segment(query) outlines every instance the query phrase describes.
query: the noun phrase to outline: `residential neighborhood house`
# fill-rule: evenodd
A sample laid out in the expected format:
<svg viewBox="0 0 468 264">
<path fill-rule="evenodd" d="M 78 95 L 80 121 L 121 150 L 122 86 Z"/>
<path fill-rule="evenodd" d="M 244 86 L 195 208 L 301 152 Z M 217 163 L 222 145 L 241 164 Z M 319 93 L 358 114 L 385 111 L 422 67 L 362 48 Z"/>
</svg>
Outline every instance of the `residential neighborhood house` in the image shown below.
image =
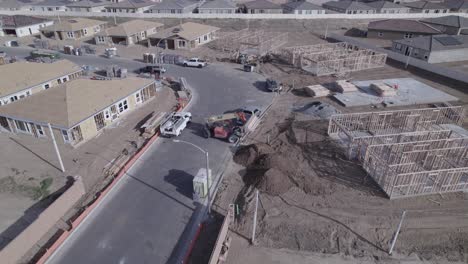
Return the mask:
<svg viewBox="0 0 468 264">
<path fill-rule="evenodd" d="M 186 0 L 163 0 L 162 2 L 158 3 L 152 7 L 149 11 L 151 13 L 174 14 L 181 14 L 192 13 L 198 6 L 198 2 L 194 1 Z"/>
<path fill-rule="evenodd" d="M 96 34 L 95 39 L 96 44 L 118 44 L 122 43 L 128 46 L 135 44 L 147 39 L 148 36 L 151 35 L 156 34 L 164 25 L 160 23 L 150 21 L 140 20 L 131 20 L 117 26 L 108 28 Z"/>
<path fill-rule="evenodd" d="M 94 20 L 85 18 L 75 18 L 73 19 L 63 19 L 59 22 L 51 26 L 44 28 L 40 30 L 45 36 L 50 37 L 54 37 L 61 40 L 68 39 L 74 39 L 76 40 L 85 37 L 93 36 L 97 33 L 105 29 L 107 22 L 98 20 Z"/>
<path fill-rule="evenodd" d="M 283 5 L 283 13 L 288 14 L 308 15 L 311 14 L 325 14 L 325 9 L 320 6 L 311 3 L 306 1 L 296 1 L 292 2 L 289 2 Z"/>
<path fill-rule="evenodd" d="M 121 1 L 114 3 L 105 6 L 106 12 L 119 13 L 144 13 L 149 12 L 150 8 L 156 4 L 157 3 L 149 0 L 128 0 L 126 1 Z"/>
<path fill-rule="evenodd" d="M 279 5 L 266 0 L 253 0 L 255 1 L 246 2 L 241 5 L 244 13 L 255 14 L 279 14 L 283 13 L 283 7 Z"/>
<path fill-rule="evenodd" d="M 31 10 L 34 11 L 67 11 L 67 5 L 71 4 L 74 1 L 70 0 L 43 0 L 32 5 Z"/>
<path fill-rule="evenodd" d="M 406 39 L 421 36 L 441 34 L 441 31 L 431 26 L 421 22 L 415 20 L 397 19 L 389 19 L 385 20 L 381 20 L 377 21 L 369 22 L 368 27 L 367 38 L 376 38 L 392 40 Z"/>
<path fill-rule="evenodd" d="M 461 13 L 468 13 L 468 0 L 446 0 L 441 3 L 441 4 L 450 9 L 450 11 Z"/>
<path fill-rule="evenodd" d="M 165 48 L 166 49 L 182 49 L 189 50 L 194 49 L 211 41 L 216 38 L 216 32 L 220 29 L 213 26 L 211 26 L 192 22 L 188 22 L 183 24 L 172 27 L 161 31 L 154 35 L 149 36 L 151 45 Z"/>
<path fill-rule="evenodd" d="M 39 29 L 49 26 L 53 25 L 54 22 L 52 20 L 35 17 L 21 15 L 5 16 L 0 16 L 0 36 L 11 35 L 18 37 L 22 37 L 41 33 L 40 32 Z"/>
<path fill-rule="evenodd" d="M 324 3 L 322 6 L 327 9 L 341 13 L 350 14 L 372 14 L 376 13 L 376 8 L 372 7 L 369 6 L 361 2 L 351 1 L 346 0 L 344 1 L 332 1 Z"/>
<path fill-rule="evenodd" d="M 425 1 L 416 1 L 414 2 L 407 2 L 402 4 L 405 6 L 411 8 L 411 12 L 416 13 L 448 13 L 450 9 L 438 3 Z"/>
<path fill-rule="evenodd" d="M 35 2 L 30 0 L 0 0 L 0 10 L 16 11 L 21 10 L 31 10 L 32 6 Z"/>
<path fill-rule="evenodd" d="M 432 36 L 427 36 L 401 40 L 394 40 L 392 46 L 392 50 L 401 54 L 426 61 L 429 63 L 436 63 L 460 61 L 468 60 L 468 35 L 460 35 L 456 36 L 450 35 L 436 35 Z"/>
<path fill-rule="evenodd" d="M 468 35 L 468 18 L 459 16 L 452 15 L 450 16 L 439 17 L 433 18 L 428 18 L 421 21 L 425 23 L 438 28 L 445 34 L 452 35 L 459 35 L 461 34 Z"/>
<path fill-rule="evenodd" d="M 387 14 L 389 14 L 410 13 L 411 8 L 401 5 L 397 4 L 387 1 L 376 1 L 374 2 L 370 2 L 365 4 L 369 6 L 376 9 L 376 13 Z"/>
<path fill-rule="evenodd" d="M 235 3 L 234 3 L 230 0 L 212 0 L 204 2 L 201 6 L 198 7 L 198 13 L 205 14 L 229 14 L 236 13 L 237 9 L 238 9 Z"/>
<path fill-rule="evenodd" d="M 83 1 L 72 2 L 71 4 L 67 5 L 68 10 L 74 12 L 104 12 L 106 11 L 105 6 L 109 5 L 109 2 L 104 0 L 81 0 Z"/>
<path fill-rule="evenodd" d="M 150 99 L 156 96 L 156 85 L 153 79 L 130 77 L 125 79 L 103 80 L 77 79 L 29 97 L 19 102 L 0 107 L 0 125 L 6 130 L 16 133 L 25 134 L 40 138 L 51 138 L 47 127 L 50 122 L 56 141 L 74 146 L 95 136 L 104 128 L 124 114 L 129 112 Z"/>
<path fill-rule="evenodd" d="M 51 63 L 38 63 L 21 61 L 2 65 L 0 65 L 0 80 L 2 80 L 0 84 L 0 106 L 8 104 L 25 98 L 32 95 L 56 86 L 60 84 L 77 78 L 81 75 L 82 71 L 81 67 L 67 60 L 59 60 Z"/>
</svg>

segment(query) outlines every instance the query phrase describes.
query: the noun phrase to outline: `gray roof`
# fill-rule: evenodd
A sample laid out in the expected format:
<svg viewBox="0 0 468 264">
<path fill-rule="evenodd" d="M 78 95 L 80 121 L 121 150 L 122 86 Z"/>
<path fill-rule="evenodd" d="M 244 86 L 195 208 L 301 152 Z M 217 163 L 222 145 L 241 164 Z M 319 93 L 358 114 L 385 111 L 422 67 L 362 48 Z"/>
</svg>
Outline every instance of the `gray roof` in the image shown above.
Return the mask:
<svg viewBox="0 0 468 264">
<path fill-rule="evenodd" d="M 283 5 L 286 7 L 288 7 L 292 9 L 293 10 L 322 10 L 325 8 L 321 8 L 323 7 L 311 3 L 306 1 L 293 1 L 295 2 L 290 2 Z"/>
<path fill-rule="evenodd" d="M 150 9 L 157 10 L 177 9 L 182 9 L 187 8 L 192 6 L 195 8 L 198 3 L 194 1 L 184 0 L 163 0 L 162 2 L 158 3 L 157 3 Z"/>
<path fill-rule="evenodd" d="M 454 50 L 457 49 L 468 49 L 468 35 L 460 35 L 456 36 L 452 35 L 432 35 L 430 36 L 426 36 L 407 39 L 392 41 L 396 43 L 399 43 L 423 50 L 432 51 Z"/>
<path fill-rule="evenodd" d="M 440 4 L 443 5 L 453 10 L 468 9 L 468 1 L 466 0 L 446 0 Z"/>
<path fill-rule="evenodd" d="M 335 8 L 343 10 L 376 10 L 376 9 L 365 4 L 360 2 L 350 1 L 346 1 L 348 0 L 344 1 L 332 1 L 324 3 L 323 6 L 324 7 L 326 8 L 329 7 Z"/>
<path fill-rule="evenodd" d="M 389 8 L 390 9 L 409 9 L 409 7 L 404 6 L 387 1 L 377 1 L 373 2 L 366 3 L 366 5 L 367 5 L 374 8 L 379 9 L 377 10 Z"/>
<path fill-rule="evenodd" d="M 126 1 L 115 3 L 105 6 L 105 8 L 139 8 L 144 7 L 153 6 L 157 3 L 147 0 L 126 0 Z"/>
<path fill-rule="evenodd" d="M 35 3 L 31 0 L 0 0 L 0 8 L 4 8 L 11 9 L 11 8 L 16 9 L 20 8 L 24 6 L 30 6 Z"/>
<path fill-rule="evenodd" d="M 35 6 L 66 6 L 74 2 L 70 0 L 43 0 L 43 1 L 32 4 Z"/>
<path fill-rule="evenodd" d="M 399 19 L 389 19 L 385 20 L 382 20 L 370 22 L 368 25 L 368 30 L 379 30 L 386 31 L 403 32 L 419 33 L 432 34 L 441 34 L 441 31 L 431 26 L 418 21 L 413 20 Z"/>
<path fill-rule="evenodd" d="M 430 18 L 422 20 L 422 22 L 437 25 L 447 26 L 459 28 L 464 28 L 468 27 L 468 18 L 463 17 L 459 16 L 452 15 L 448 16 L 434 18 Z"/>
<path fill-rule="evenodd" d="M 448 8 L 440 4 L 431 2 L 423 1 L 417 1 L 415 2 L 411 2 L 403 3 L 403 5 L 409 7 L 413 9 L 446 9 Z"/>
<path fill-rule="evenodd" d="M 234 3 L 229 0 L 214 0 L 210 1 L 207 1 L 200 6 L 199 9 L 237 9 L 237 7 Z"/>
<path fill-rule="evenodd" d="M 109 2 L 104 0 L 81 0 L 83 1 L 74 2 L 66 6 L 69 7 L 95 7 L 108 5 Z"/>
<path fill-rule="evenodd" d="M 32 25 L 40 24 L 47 21 L 53 21 L 51 20 L 29 16 L 19 15 L 16 15 L 12 16 L 0 16 L 0 21 L 2 21 L 1 25 L 3 25 L 0 27 L 9 28 L 17 28 Z"/>
<path fill-rule="evenodd" d="M 282 9 L 282 7 L 281 6 L 266 0 L 254 0 L 256 1 L 252 1 L 244 3 L 242 4 L 248 9 Z"/>
</svg>

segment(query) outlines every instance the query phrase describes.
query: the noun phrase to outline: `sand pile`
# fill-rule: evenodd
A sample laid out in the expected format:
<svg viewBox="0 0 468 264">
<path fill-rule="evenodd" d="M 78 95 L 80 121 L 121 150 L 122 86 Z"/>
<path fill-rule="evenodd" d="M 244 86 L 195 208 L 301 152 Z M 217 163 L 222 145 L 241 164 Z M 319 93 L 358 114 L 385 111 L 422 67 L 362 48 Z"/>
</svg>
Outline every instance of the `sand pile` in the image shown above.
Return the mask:
<svg viewBox="0 0 468 264">
<path fill-rule="evenodd" d="M 241 146 L 237 151 L 233 159 L 236 163 L 241 165 L 245 167 L 247 167 L 254 163 L 258 157 L 264 154 L 270 153 L 274 152 L 273 148 L 268 145 L 263 143 L 258 143 L 260 144 L 253 144 L 245 146 Z"/>
</svg>

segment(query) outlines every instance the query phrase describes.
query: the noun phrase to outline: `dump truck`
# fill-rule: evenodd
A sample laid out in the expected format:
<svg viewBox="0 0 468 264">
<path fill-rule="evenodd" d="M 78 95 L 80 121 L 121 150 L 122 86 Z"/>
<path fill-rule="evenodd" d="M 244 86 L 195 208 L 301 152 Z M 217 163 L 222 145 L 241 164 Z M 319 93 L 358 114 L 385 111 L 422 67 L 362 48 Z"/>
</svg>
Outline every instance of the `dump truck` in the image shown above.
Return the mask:
<svg viewBox="0 0 468 264">
<path fill-rule="evenodd" d="M 212 137 L 220 139 L 224 139 L 230 143 L 237 143 L 248 131 L 252 131 L 258 123 L 260 111 L 255 108 L 245 108 L 235 112 L 212 116 L 206 119 L 205 126 L 205 134 L 206 138 Z"/>
</svg>

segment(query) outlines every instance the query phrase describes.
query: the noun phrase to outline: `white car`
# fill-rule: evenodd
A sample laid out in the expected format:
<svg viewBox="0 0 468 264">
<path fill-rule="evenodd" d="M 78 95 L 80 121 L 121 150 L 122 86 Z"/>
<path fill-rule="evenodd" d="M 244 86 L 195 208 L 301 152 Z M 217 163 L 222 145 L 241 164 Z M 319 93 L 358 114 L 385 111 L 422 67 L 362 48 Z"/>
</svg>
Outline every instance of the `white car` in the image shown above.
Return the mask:
<svg viewBox="0 0 468 264">
<path fill-rule="evenodd" d="M 189 112 L 174 112 L 166 114 L 166 115 L 161 123 L 160 128 L 160 132 L 162 136 L 170 137 L 173 136 L 179 136 L 184 129 L 186 128 L 187 124 L 191 121 L 192 117 L 191 113 Z"/>
<path fill-rule="evenodd" d="M 196 67 L 201 68 L 206 66 L 208 64 L 205 61 L 198 58 L 192 58 L 188 60 L 185 60 L 183 63 L 184 68 L 185 67 Z"/>
</svg>

